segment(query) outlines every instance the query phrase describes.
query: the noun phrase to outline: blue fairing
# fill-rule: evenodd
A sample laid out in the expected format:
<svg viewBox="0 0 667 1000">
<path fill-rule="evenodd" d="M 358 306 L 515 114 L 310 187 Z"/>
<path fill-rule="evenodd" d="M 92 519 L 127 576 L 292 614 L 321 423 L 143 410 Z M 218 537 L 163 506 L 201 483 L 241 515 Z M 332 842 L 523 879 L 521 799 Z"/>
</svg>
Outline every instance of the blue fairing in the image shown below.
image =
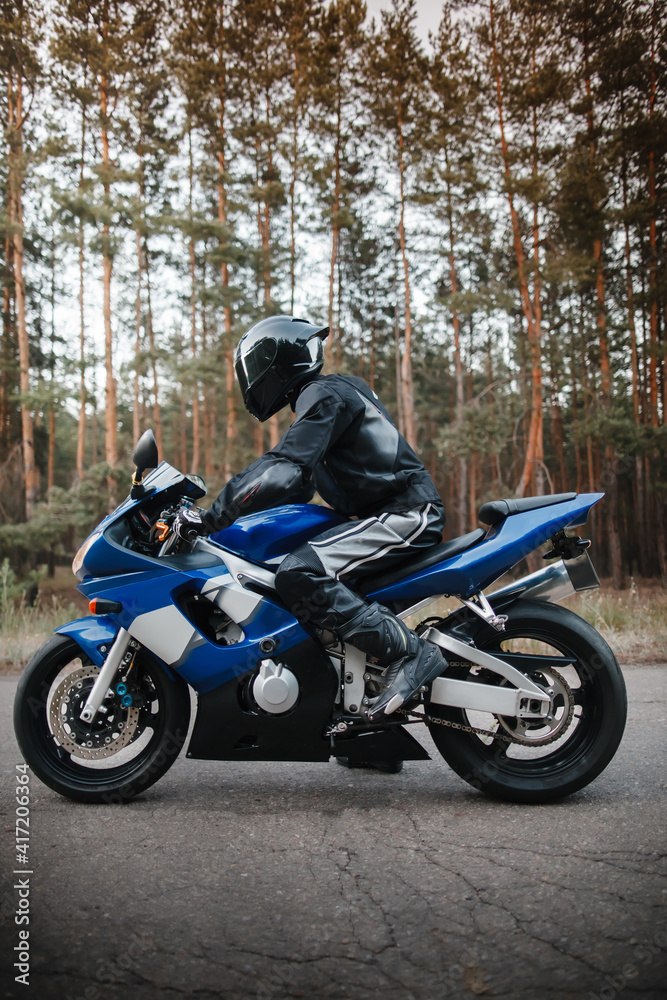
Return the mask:
<svg viewBox="0 0 667 1000">
<path fill-rule="evenodd" d="M 137 617 L 167 608 L 180 621 L 186 621 L 174 602 L 183 587 L 199 592 L 213 577 L 221 584 L 234 582 L 223 564 L 180 572 L 176 569 L 158 567 L 142 572 L 111 578 L 105 577 L 87 580 L 77 588 L 89 598 L 97 597 L 120 602 L 123 606 L 120 613 L 98 619 L 88 618 L 63 627 L 62 632 L 72 634 L 96 663 L 103 661 L 96 646 L 115 636 L 120 625 L 130 631 Z M 171 664 L 172 669 L 200 693 L 204 693 L 257 666 L 263 655 L 259 648 L 259 641 L 269 635 L 276 641 L 276 655 L 306 640 L 309 636 L 296 619 L 276 600 L 266 597 L 260 602 L 249 620 L 242 622 L 244 637 L 240 642 L 226 646 L 215 644 L 192 625 L 193 639 L 184 658 Z M 94 627 L 95 622 L 102 623 L 98 634 Z"/>
<path fill-rule="evenodd" d="M 469 597 L 487 587 L 562 528 L 583 524 L 586 520 L 591 507 L 603 497 L 603 493 L 579 494 L 575 499 L 507 517 L 501 524 L 491 529 L 481 542 L 457 556 L 414 574 L 408 574 L 398 582 L 370 593 L 369 597 L 380 602 L 403 599 L 421 599 L 441 594 L 449 594 Z"/>
<path fill-rule="evenodd" d="M 118 529 L 122 528 L 123 517 L 139 506 L 148 498 L 156 497 L 163 492 L 167 496 L 170 490 L 176 490 L 180 496 L 197 499 L 204 495 L 200 488 L 167 463 L 163 462 L 144 479 L 144 495 L 138 498 L 126 497 L 119 506 L 102 520 L 84 543 L 87 550 L 84 563 L 77 574 L 79 581 L 100 576 L 113 576 L 121 573 L 136 572 L 144 569 L 147 561 L 158 562 L 155 560 L 149 560 L 123 546 L 122 533 L 118 536 Z"/>
<path fill-rule="evenodd" d="M 312 504 L 286 505 L 240 518 L 231 526 L 211 536 L 211 540 L 225 548 L 257 562 L 267 562 L 286 555 L 318 534 L 346 520 L 329 508 Z"/>
<path fill-rule="evenodd" d="M 119 627 L 117 623 L 107 616 L 89 616 L 65 624 L 55 630 L 57 634 L 68 635 L 75 639 L 83 651 L 92 661 L 95 665 L 100 666 L 104 662 L 110 646 L 116 637 Z M 100 649 L 101 645 L 107 647 L 103 653 Z"/>
</svg>

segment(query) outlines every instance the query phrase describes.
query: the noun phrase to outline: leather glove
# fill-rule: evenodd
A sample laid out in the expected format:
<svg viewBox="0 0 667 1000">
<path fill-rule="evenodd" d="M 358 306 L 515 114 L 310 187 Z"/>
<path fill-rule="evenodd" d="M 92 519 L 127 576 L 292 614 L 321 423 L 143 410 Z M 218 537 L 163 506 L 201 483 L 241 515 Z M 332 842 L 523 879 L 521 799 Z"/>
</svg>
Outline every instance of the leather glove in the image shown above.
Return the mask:
<svg viewBox="0 0 667 1000">
<path fill-rule="evenodd" d="M 202 515 L 198 510 L 190 508 L 183 508 L 178 513 L 173 523 L 172 528 L 175 533 L 182 539 L 186 541 L 192 541 L 198 536 L 208 534 L 210 529 L 206 526 L 202 520 Z"/>
</svg>

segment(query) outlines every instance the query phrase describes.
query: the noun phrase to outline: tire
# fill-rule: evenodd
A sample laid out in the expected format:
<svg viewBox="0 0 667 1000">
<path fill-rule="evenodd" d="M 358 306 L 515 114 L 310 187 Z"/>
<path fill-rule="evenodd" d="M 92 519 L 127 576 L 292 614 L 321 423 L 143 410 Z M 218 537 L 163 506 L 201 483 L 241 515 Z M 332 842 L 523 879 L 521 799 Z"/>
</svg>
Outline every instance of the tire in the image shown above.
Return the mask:
<svg viewBox="0 0 667 1000">
<path fill-rule="evenodd" d="M 501 657 L 503 652 L 517 651 L 517 640 L 534 640 L 541 644 L 539 654 L 548 656 L 558 672 L 546 681 L 539 671 L 526 669 L 527 674 L 546 687 L 555 680 L 557 686 L 555 704 L 560 698 L 560 708 L 553 713 L 553 732 L 547 723 L 530 725 L 484 713 L 471 713 L 461 709 L 428 703 L 427 715 L 454 723 L 494 730 L 494 737 L 465 732 L 432 722 L 428 727 L 439 751 L 455 772 L 471 785 L 498 799 L 524 803 L 543 803 L 556 800 L 583 788 L 596 778 L 612 760 L 623 735 L 627 712 L 627 697 L 623 676 L 612 650 L 597 631 L 572 611 L 546 602 L 518 601 L 505 611 L 509 617 L 502 634 L 482 622 L 468 633 L 478 647 Z M 470 667 L 461 664 L 450 668 L 448 676 L 491 682 L 499 676 L 483 670 L 477 678 L 470 676 Z M 537 741 L 529 746 L 504 742 L 497 737 L 514 735 Z M 563 666 L 558 665 L 558 655 L 572 659 Z M 439 626 L 446 631 L 446 621 Z"/>
<path fill-rule="evenodd" d="M 121 803 L 144 791 L 164 775 L 177 758 L 187 734 L 190 715 L 189 689 L 181 678 L 169 679 L 160 665 L 143 651 L 138 652 L 128 683 L 133 701 L 132 707 L 123 707 L 119 696 L 108 697 L 104 702 L 107 712 L 88 727 L 77 716 L 99 671 L 71 637 L 56 635 L 45 643 L 30 660 L 18 684 L 14 707 L 14 723 L 17 740 L 23 756 L 37 777 L 56 792 L 76 801 L 96 803 Z"/>
</svg>

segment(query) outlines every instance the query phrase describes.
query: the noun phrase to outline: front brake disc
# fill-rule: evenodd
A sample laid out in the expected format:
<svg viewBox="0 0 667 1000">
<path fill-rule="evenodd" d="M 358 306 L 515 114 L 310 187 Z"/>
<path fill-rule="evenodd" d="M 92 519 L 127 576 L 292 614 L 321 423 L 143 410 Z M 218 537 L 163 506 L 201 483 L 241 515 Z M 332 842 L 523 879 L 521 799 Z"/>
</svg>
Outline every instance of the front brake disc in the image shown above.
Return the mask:
<svg viewBox="0 0 667 1000">
<path fill-rule="evenodd" d="M 56 742 L 72 756 L 87 760 L 98 760 L 114 755 L 131 742 L 137 731 L 140 710 L 132 706 L 126 708 L 114 703 L 112 712 L 105 716 L 99 713 L 91 726 L 81 722 L 80 714 L 100 670 L 91 665 L 81 667 L 67 674 L 54 690 L 49 710 L 49 720 L 51 731 Z"/>
</svg>

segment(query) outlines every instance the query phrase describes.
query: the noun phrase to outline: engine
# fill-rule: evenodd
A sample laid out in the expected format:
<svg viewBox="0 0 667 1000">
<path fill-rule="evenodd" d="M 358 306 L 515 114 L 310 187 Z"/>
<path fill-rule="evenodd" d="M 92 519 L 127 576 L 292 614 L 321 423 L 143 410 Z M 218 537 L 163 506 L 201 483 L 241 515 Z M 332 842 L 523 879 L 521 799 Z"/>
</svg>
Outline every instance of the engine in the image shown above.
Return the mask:
<svg viewBox="0 0 667 1000">
<path fill-rule="evenodd" d="M 252 694 L 259 707 L 268 713 L 277 714 L 282 714 L 288 711 L 296 704 L 299 694 L 299 686 L 296 676 L 285 666 L 270 659 L 261 660 L 259 672 L 252 685 Z"/>
</svg>

